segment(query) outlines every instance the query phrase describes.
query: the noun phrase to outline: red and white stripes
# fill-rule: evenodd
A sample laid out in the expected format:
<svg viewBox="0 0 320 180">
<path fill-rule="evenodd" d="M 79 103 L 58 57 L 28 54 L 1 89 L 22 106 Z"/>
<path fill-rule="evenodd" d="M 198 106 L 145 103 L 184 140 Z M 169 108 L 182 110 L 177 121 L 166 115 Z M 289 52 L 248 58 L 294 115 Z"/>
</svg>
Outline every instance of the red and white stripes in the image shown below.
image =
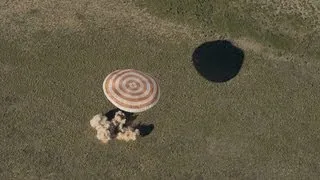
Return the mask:
<svg viewBox="0 0 320 180">
<path fill-rule="evenodd" d="M 130 112 L 141 112 L 146 110 L 154 106 L 158 101 L 160 97 L 160 90 L 159 86 L 155 80 L 150 76 L 137 70 L 131 69 L 127 69 L 125 70 L 119 70 L 115 71 L 108 75 L 104 81 L 103 85 L 103 89 L 105 94 L 109 101 L 117 107 L 125 111 Z"/>
</svg>

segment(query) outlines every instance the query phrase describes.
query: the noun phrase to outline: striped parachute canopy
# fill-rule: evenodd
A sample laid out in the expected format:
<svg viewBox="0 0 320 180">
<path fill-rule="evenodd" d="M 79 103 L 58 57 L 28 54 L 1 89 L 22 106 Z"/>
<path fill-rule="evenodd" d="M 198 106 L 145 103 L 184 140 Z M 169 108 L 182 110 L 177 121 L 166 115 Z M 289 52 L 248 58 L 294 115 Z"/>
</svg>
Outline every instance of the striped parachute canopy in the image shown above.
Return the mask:
<svg viewBox="0 0 320 180">
<path fill-rule="evenodd" d="M 144 111 L 149 109 L 155 105 L 159 101 L 160 95 L 160 89 L 158 84 L 154 78 L 147 74 L 133 69 L 126 69 L 124 70 L 117 70 L 109 74 L 105 79 L 103 83 L 103 89 L 106 96 L 109 101 L 118 108 L 125 111 L 135 113 Z"/>
</svg>

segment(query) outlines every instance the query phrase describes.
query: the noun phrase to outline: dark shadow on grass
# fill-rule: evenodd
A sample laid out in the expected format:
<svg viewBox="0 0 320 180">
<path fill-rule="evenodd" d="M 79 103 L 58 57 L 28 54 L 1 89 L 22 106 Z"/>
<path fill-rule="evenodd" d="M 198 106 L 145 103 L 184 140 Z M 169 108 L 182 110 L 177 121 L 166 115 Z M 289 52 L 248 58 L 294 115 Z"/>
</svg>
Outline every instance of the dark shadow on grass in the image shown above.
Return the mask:
<svg viewBox="0 0 320 180">
<path fill-rule="evenodd" d="M 140 133 L 141 136 L 143 137 L 148 135 L 153 131 L 154 127 L 154 125 L 152 124 L 144 124 L 140 123 L 136 125 L 133 126 L 138 129 L 139 129 Z"/>
<path fill-rule="evenodd" d="M 134 124 L 134 120 L 136 119 L 138 115 L 136 115 L 136 114 L 124 111 L 118 108 L 116 108 L 111 110 L 104 114 L 107 118 L 109 122 L 110 121 L 114 118 L 116 112 L 121 111 L 125 114 L 126 118 L 126 122 L 125 126 L 130 126 L 136 129 L 139 129 L 140 133 L 141 136 L 143 137 L 148 135 L 153 131 L 154 127 L 154 125 L 152 124 L 146 124 L 139 122 L 138 124 Z"/>
<path fill-rule="evenodd" d="M 197 47 L 193 53 L 192 58 L 193 63 L 198 73 L 206 79 L 212 82 L 224 82 L 228 81 L 236 76 L 239 72 L 242 66 L 244 58 L 244 52 L 239 48 L 235 46 L 230 42 L 226 40 L 218 40 L 216 41 L 206 42 Z"/>
</svg>

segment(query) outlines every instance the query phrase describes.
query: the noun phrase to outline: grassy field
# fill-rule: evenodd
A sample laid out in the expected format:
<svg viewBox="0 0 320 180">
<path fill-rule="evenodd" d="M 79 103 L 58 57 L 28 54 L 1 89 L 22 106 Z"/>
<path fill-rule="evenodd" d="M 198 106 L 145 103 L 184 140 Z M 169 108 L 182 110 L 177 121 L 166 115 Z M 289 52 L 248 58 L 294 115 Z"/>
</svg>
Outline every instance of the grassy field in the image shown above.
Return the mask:
<svg viewBox="0 0 320 180">
<path fill-rule="evenodd" d="M 141 0 L 47 1 L 29 0 L 19 1 L 9 0 L 0 2 L 0 121 L 0 179 L 191 179 L 317 179 L 320 175 L 320 61 L 320 21 L 320 3 L 311 0 L 273 1 L 241 1 L 203 0 L 171 1 Z M 134 68 L 149 73 L 159 80 L 162 94 L 160 101 L 153 109 L 139 114 L 136 121 L 154 124 L 155 128 L 150 135 L 129 143 L 115 141 L 106 145 L 99 142 L 95 137 L 95 132 L 90 126 L 89 121 L 93 115 L 110 110 L 114 108 L 104 96 L 101 86 L 106 74 L 120 68 Z M 238 75 L 225 83 L 212 83 L 199 75 L 192 63 L 192 54 L 201 43 L 226 38 L 244 51 L 244 61 Z"/>
</svg>

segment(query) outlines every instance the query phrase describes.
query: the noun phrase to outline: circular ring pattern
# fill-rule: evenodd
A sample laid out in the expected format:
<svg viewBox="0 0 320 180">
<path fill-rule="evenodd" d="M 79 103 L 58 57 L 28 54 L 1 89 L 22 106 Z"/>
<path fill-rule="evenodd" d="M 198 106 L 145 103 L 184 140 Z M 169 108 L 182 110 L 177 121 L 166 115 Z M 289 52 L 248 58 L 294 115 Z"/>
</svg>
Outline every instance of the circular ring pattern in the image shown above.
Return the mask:
<svg viewBox="0 0 320 180">
<path fill-rule="evenodd" d="M 123 70 L 117 70 L 109 74 L 105 79 L 103 83 L 103 89 L 105 94 L 109 101 L 117 107 L 125 111 L 130 112 L 141 112 L 151 108 L 159 101 L 160 95 L 160 89 L 158 84 L 154 78 L 149 75 L 133 69 L 127 69 Z"/>
</svg>

